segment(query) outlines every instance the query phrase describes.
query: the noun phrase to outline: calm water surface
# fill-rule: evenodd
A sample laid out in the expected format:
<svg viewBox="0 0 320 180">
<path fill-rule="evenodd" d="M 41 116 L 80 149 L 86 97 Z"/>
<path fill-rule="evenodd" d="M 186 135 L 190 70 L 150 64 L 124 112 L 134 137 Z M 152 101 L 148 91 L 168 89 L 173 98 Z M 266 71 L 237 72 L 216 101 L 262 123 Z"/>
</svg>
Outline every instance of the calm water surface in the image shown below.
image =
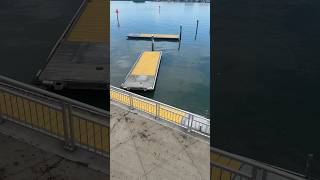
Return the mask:
<svg viewBox="0 0 320 180">
<path fill-rule="evenodd" d="M 209 115 L 210 79 L 210 37 L 209 33 L 210 23 L 210 4 L 200 3 L 183 3 L 153 2 L 139 3 L 129 2 L 111 1 L 111 21 L 110 25 L 111 33 L 111 47 L 110 51 L 111 55 L 110 59 L 111 68 L 110 70 L 111 76 L 110 80 L 112 85 L 119 87 L 123 81 L 141 52 L 151 50 L 151 41 L 137 40 L 127 40 L 126 35 L 129 33 L 137 33 L 141 32 L 148 33 L 156 33 L 179 34 L 179 25 L 182 25 L 182 41 L 180 47 L 178 42 L 169 42 L 163 41 L 159 42 L 155 42 L 155 50 L 163 51 L 155 92 L 139 93 L 145 96 L 176 107 L 196 113 L 207 116 Z M 195 39 L 196 23 L 197 18 L 199 21 L 198 33 Z M 119 9 L 119 26 L 118 24 L 115 10 Z"/>
<path fill-rule="evenodd" d="M 320 1 L 316 0 L 261 0 L 257 1 L 239 0 L 225 0 L 217 2 L 214 12 L 215 33 L 215 55 L 214 71 L 216 75 L 214 85 L 214 103 L 215 125 L 214 144 L 220 148 L 279 166 L 285 168 L 304 173 L 307 154 L 313 153 L 315 157 L 312 166 L 313 176 L 320 177 L 320 111 L 319 107 L 320 97 L 320 43 L 320 25 L 319 21 L 320 15 Z"/>
<path fill-rule="evenodd" d="M 76 11 L 80 6 L 82 0 L 70 0 L 66 1 L 62 0 L 45 0 L 41 1 L 35 0 L 30 0 L 26 1 L 22 0 L 17 0 L 13 1 L 9 0 L 1 0 L 0 4 L 0 74 L 31 85 L 31 83 L 38 70 L 46 63 L 46 59 L 54 45 L 61 35 L 74 15 Z M 64 91 L 58 93 L 101 108 L 106 109 L 109 103 L 106 91 Z"/>
</svg>

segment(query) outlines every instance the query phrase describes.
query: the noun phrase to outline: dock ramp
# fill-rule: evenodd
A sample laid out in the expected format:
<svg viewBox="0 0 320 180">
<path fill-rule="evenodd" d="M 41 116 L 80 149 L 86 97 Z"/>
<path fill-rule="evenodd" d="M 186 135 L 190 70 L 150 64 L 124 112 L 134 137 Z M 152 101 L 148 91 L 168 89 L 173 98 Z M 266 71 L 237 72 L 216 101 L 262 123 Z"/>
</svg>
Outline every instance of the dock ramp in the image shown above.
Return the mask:
<svg viewBox="0 0 320 180">
<path fill-rule="evenodd" d="M 122 88 L 129 90 L 143 90 L 145 91 L 150 90 L 154 90 L 160 64 L 162 53 L 161 51 L 144 51 L 138 58 L 130 71 L 127 75 L 125 81 L 121 84 Z"/>
<path fill-rule="evenodd" d="M 109 83 L 109 49 L 108 45 L 109 39 L 108 19 L 109 7 L 109 2 L 106 0 L 84 0 L 81 6 L 60 38 L 51 52 L 45 65 L 37 74 L 36 81 L 41 84 L 52 87 L 57 90 L 65 89 L 106 89 Z"/>
</svg>

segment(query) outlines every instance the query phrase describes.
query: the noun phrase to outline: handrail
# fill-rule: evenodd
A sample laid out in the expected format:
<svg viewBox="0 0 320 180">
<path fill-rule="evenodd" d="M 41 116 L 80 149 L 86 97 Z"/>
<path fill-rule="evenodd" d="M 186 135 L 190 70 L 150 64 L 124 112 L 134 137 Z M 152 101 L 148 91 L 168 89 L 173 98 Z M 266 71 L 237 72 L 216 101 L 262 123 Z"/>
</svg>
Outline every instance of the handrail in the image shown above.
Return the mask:
<svg viewBox="0 0 320 180">
<path fill-rule="evenodd" d="M 272 174 L 278 176 L 284 180 L 288 179 L 289 180 L 306 180 L 304 175 L 303 175 L 276 167 L 248 158 L 234 154 L 212 147 L 210 147 L 211 155 L 215 154 L 231 160 L 235 161 L 239 163 L 243 166 L 245 165 L 250 167 L 252 169 L 248 177 L 247 175 L 246 175 L 248 179 L 254 180 L 259 179 L 266 180 L 268 175 Z M 225 169 L 225 166 L 231 174 L 235 176 L 239 176 L 243 177 L 243 173 L 247 173 L 249 172 L 240 171 L 241 173 L 240 172 L 239 174 L 239 169 L 233 169 L 229 167 L 214 160 L 211 160 L 211 170 L 214 168 L 221 169 Z M 260 176 L 258 175 L 257 171 L 261 172 Z"/>
<path fill-rule="evenodd" d="M 14 80 L 0 75 L 0 116 L 3 119 L 8 120 L 59 139 L 64 140 L 66 149 L 73 150 L 77 147 L 83 148 L 103 156 L 109 156 L 109 128 L 110 112 L 95 107 L 45 90 L 26 84 Z"/>
<path fill-rule="evenodd" d="M 4 84 L 4 83 L 8 86 L 16 88 L 18 88 L 29 93 L 36 94 L 40 94 L 51 98 L 59 101 L 63 101 L 71 104 L 76 105 L 80 107 L 83 107 L 89 110 L 90 109 L 100 113 L 110 115 L 110 114 L 108 111 L 101 109 L 98 108 L 88 104 L 83 103 L 79 101 L 74 100 L 70 98 L 66 97 L 47 91 L 40 88 L 35 87 L 28 84 L 23 83 L 0 75 L 0 84 Z"/>
<path fill-rule="evenodd" d="M 190 132 L 191 131 L 206 137 L 210 137 L 210 120 L 200 115 L 183 110 L 157 101 L 119 88 L 110 85 L 110 100 L 114 102 L 120 103 L 129 107 L 129 108 L 138 110 L 153 116 L 157 119 L 161 119 L 166 121 L 177 125 L 186 129 Z"/>
</svg>

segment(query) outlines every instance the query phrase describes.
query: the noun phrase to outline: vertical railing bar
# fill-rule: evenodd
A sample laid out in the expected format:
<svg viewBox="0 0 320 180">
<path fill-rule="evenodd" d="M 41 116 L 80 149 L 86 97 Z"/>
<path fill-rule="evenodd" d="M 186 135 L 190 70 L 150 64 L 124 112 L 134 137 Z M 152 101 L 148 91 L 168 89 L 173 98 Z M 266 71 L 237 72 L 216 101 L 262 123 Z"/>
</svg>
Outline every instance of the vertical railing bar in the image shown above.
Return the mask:
<svg viewBox="0 0 320 180">
<path fill-rule="evenodd" d="M 43 117 L 42 118 L 42 122 L 40 123 L 42 123 L 42 127 L 41 127 L 44 131 L 45 129 L 45 125 L 44 127 L 45 121 L 44 123 L 45 119 L 44 121 L 45 118 L 43 114 L 43 104 L 40 104 L 39 102 L 39 112 L 40 110 L 39 116 Z"/>
<path fill-rule="evenodd" d="M 253 167 L 252 171 L 252 175 L 251 180 L 257 180 L 257 167 L 253 165 L 252 167 Z"/>
<path fill-rule="evenodd" d="M 158 103 L 156 103 L 156 117 L 159 118 L 160 118 L 160 104 Z"/>
<path fill-rule="evenodd" d="M 26 121 L 27 117 L 25 110 L 24 98 L 22 97 L 21 96 L 21 101 L 23 110 L 22 111 L 24 118 L 24 123 L 26 123 L 27 119 Z"/>
<path fill-rule="evenodd" d="M 73 129 L 74 127 L 71 113 L 72 109 L 70 108 L 70 104 L 66 103 L 63 103 L 62 106 L 63 113 L 62 120 L 63 121 L 62 123 L 64 132 L 65 144 L 65 149 L 70 150 L 68 151 L 73 151 L 75 150 L 74 143 L 74 135 Z"/>
<path fill-rule="evenodd" d="M 30 122 L 32 129 L 33 127 L 33 120 L 31 110 L 30 101 L 32 100 L 26 100 L 28 101 L 28 105 L 30 114 Z"/>
<path fill-rule="evenodd" d="M 46 130 L 46 124 L 44 110 L 44 105 L 41 106 L 41 107 L 43 118 L 44 130 Z"/>
<path fill-rule="evenodd" d="M 21 110 L 18 103 L 18 98 L 21 99 L 21 97 L 17 96 L 16 97 L 16 105 L 18 113 L 18 117 L 21 122 L 23 122 L 21 112 Z"/>
<path fill-rule="evenodd" d="M 52 115 L 52 109 L 50 108 L 48 109 L 49 115 L 49 123 L 50 129 L 50 133 L 53 134 L 52 125 L 52 118 L 51 113 Z"/>
<path fill-rule="evenodd" d="M 81 139 L 82 135 L 81 137 L 82 132 L 81 127 L 81 120 L 78 116 L 79 124 L 78 122 L 79 126 L 79 143 L 81 147 L 82 141 L 82 137 Z"/>
<path fill-rule="evenodd" d="M 17 118 L 13 116 L 15 116 L 15 112 L 13 107 L 14 105 L 12 104 L 14 104 L 13 100 L 13 96 L 14 95 L 10 94 L 10 99 L 12 110 L 12 117 L 13 119 Z"/>
<path fill-rule="evenodd" d="M 65 129 L 69 129 L 70 131 L 70 144 L 73 150 L 75 148 L 74 143 L 75 139 L 74 138 L 74 123 L 72 113 L 73 112 L 72 107 L 69 103 L 67 107 L 68 109 L 68 113 L 67 115 L 69 119 L 68 118 L 69 124 L 68 124 L 69 126 L 68 127 L 64 127 Z"/>
<path fill-rule="evenodd" d="M 33 116 L 32 117 L 31 119 L 33 120 L 31 121 L 34 128 L 36 128 L 36 121 L 35 123 L 36 119 L 35 120 Z M 32 108 L 34 103 L 31 99 L 30 104 L 30 109 L 32 116 L 33 115 L 35 114 L 32 114 L 34 111 L 32 111 L 33 107 L 31 110 L 31 106 Z"/>
<path fill-rule="evenodd" d="M 57 112 L 59 111 L 55 110 L 55 114 L 56 124 L 56 135 L 59 136 L 58 130 L 59 132 L 58 127 L 58 117 Z"/>
<path fill-rule="evenodd" d="M 8 92 L 6 92 L 6 95 L 5 93 L 4 97 L 6 104 L 6 106 L 8 110 L 7 116 L 10 117 L 9 114 L 10 112 L 9 111 L 10 107 L 8 106 L 11 106 L 7 103 L 9 103 L 7 99 L 7 96 Z"/>
<path fill-rule="evenodd" d="M 88 128 L 87 124 L 88 122 L 85 118 L 85 124 L 86 134 L 87 138 L 86 141 L 87 150 L 89 150 L 89 144 L 88 141 L 89 143 L 88 137 L 89 139 L 88 134 Z"/>
<path fill-rule="evenodd" d="M 28 124 L 27 120 L 27 116 L 25 104 L 27 104 L 24 102 L 28 101 L 24 98 L 22 100 L 24 115 L 25 115 L 25 123 Z"/>
<path fill-rule="evenodd" d="M 266 176 L 267 174 L 266 170 L 262 169 L 262 180 L 266 180 Z"/>
<path fill-rule="evenodd" d="M 14 118 L 14 111 L 12 106 L 12 102 L 11 95 L 12 97 L 11 93 L 8 93 L 9 97 L 10 104 L 11 108 L 11 114 L 12 112 L 11 117 L 12 118 Z"/>
<path fill-rule="evenodd" d="M 37 122 L 37 126 L 40 130 L 39 121 L 37 108 L 37 103 L 35 101 L 34 105 L 35 103 L 35 109 Z"/>
<path fill-rule="evenodd" d="M 6 92 L 2 91 L 3 98 L 4 102 L 4 105 L 6 113 L 5 112 L 6 116 L 8 116 L 7 104 L 6 101 L 4 93 Z"/>
<path fill-rule="evenodd" d="M 192 123 L 193 119 L 193 117 L 190 113 L 189 115 L 188 122 L 188 132 L 192 131 L 191 130 Z"/>
<path fill-rule="evenodd" d="M 133 98 L 130 94 L 129 96 L 130 108 L 132 111 L 133 107 Z"/>
<path fill-rule="evenodd" d="M 102 133 L 102 127 L 103 126 L 99 125 L 100 129 L 100 134 L 101 148 L 101 152 L 103 152 L 104 151 L 103 146 Z"/>
<path fill-rule="evenodd" d="M 97 151 L 96 140 L 95 135 L 96 137 L 95 124 L 94 122 L 93 125 L 93 130 L 94 144 L 94 150 L 95 154 Z"/>
<path fill-rule="evenodd" d="M 15 99 L 17 100 L 15 100 L 18 113 L 18 117 L 21 122 L 22 120 L 21 119 L 23 118 L 20 117 L 20 113 L 18 103 L 17 96 L 15 96 Z"/>
</svg>

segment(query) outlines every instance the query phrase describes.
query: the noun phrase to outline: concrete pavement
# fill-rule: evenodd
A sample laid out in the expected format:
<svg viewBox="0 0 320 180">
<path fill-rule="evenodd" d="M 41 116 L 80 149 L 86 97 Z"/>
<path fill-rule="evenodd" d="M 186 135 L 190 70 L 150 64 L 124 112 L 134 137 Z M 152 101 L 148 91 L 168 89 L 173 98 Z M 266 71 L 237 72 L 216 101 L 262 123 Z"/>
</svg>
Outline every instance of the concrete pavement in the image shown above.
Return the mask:
<svg viewBox="0 0 320 180">
<path fill-rule="evenodd" d="M 6 121 L 0 125 L 0 180 L 79 180 L 85 180 L 89 179 L 96 180 L 105 180 L 109 179 L 107 164 L 107 159 L 81 149 L 78 149 L 73 152 L 69 152 L 63 149 L 63 142 L 56 139 L 35 131 L 21 126 L 8 121 Z"/>
<path fill-rule="evenodd" d="M 112 180 L 181 180 L 209 180 L 210 176 L 210 152 L 209 143 L 171 128 L 162 125 L 147 118 L 119 107 L 111 103 L 110 111 L 111 115 L 110 129 L 111 142 L 110 146 L 111 150 L 110 157 L 110 176 Z"/>
<path fill-rule="evenodd" d="M 73 179 L 82 180 L 92 179 L 101 180 L 106 180 L 106 174 L 94 170 L 87 167 L 83 164 L 68 160 L 62 157 L 49 152 L 44 151 L 31 145 L 27 144 L 9 136 L 0 133 L 0 179 L 3 180 L 75 180 Z"/>
</svg>

